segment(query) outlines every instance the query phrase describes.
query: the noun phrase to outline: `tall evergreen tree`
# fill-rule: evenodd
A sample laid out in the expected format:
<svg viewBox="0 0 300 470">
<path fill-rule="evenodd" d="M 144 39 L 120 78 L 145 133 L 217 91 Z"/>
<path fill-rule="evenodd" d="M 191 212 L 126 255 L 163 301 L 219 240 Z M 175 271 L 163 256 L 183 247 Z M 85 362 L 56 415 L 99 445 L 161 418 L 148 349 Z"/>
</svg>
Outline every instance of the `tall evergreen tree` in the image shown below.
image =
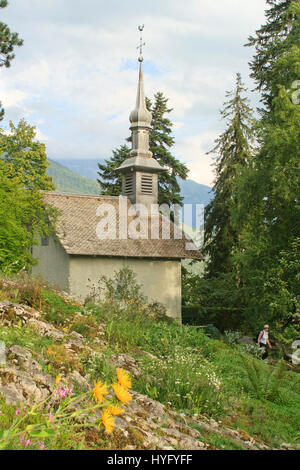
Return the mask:
<svg viewBox="0 0 300 470">
<path fill-rule="evenodd" d="M 12 33 L 7 25 L 1 22 L 0 23 L 0 67 L 10 67 L 11 63 L 15 56 L 13 52 L 15 46 L 20 46 L 23 44 L 23 40 L 19 38 L 18 33 Z M 7 0 L 0 0 L 0 8 L 5 8 L 8 4 Z M 0 101 L 0 122 L 4 116 L 4 110 L 2 107 Z"/>
<path fill-rule="evenodd" d="M 300 190 L 300 105 L 293 98 L 294 89 L 293 84 L 300 78 L 300 1 L 284 2 L 273 1 L 271 12 L 280 11 L 275 9 L 281 7 L 281 17 L 285 20 L 278 23 L 274 22 L 274 40 L 270 39 L 263 44 L 259 36 L 256 39 L 257 51 L 252 64 L 258 64 L 261 57 L 273 57 L 271 63 L 255 70 L 255 77 L 259 86 L 265 82 L 264 91 L 267 106 L 258 127 L 258 139 L 260 148 L 253 160 L 253 167 L 240 177 L 240 218 L 239 222 L 240 244 L 236 259 L 240 267 L 240 273 L 243 285 L 247 287 L 248 307 L 247 315 L 258 318 L 263 315 L 265 321 L 276 323 L 279 329 L 288 319 L 300 315 L 300 291 L 299 282 L 294 282 L 296 268 L 291 268 L 291 261 L 299 256 L 300 220 L 300 208 L 299 204 Z M 272 53 L 275 44 L 280 44 L 274 57 Z M 267 25 L 261 28 L 271 27 L 269 13 Z M 289 269 L 281 269 L 288 263 Z"/>
<path fill-rule="evenodd" d="M 289 70 L 283 71 L 281 75 L 276 74 L 276 84 L 274 89 L 274 66 L 276 62 L 292 44 L 299 44 L 300 33 L 297 18 L 297 4 L 300 0 L 265 0 L 269 8 L 265 11 L 267 22 L 257 30 L 255 36 L 250 36 L 247 46 L 255 47 L 256 53 L 253 59 L 250 63 L 251 73 L 251 77 L 256 81 L 258 90 L 262 92 L 262 100 L 267 108 L 271 106 L 273 97 L 277 94 L 276 85 L 282 84 L 286 87 L 286 80 Z"/>
<path fill-rule="evenodd" d="M 167 105 L 168 99 L 164 97 L 162 92 L 155 93 L 153 104 L 150 99 L 146 99 L 147 108 L 152 114 L 152 127 L 149 138 L 149 146 L 154 158 L 163 166 L 170 170 L 159 173 L 159 179 L 158 200 L 159 204 L 166 203 L 170 205 L 175 204 L 182 204 L 183 199 L 180 195 L 180 187 L 176 178 L 186 179 L 188 172 L 186 165 L 182 163 L 172 155 L 170 150 L 174 143 L 174 139 L 172 136 L 172 123 L 167 116 L 172 110 Z M 121 194 L 122 188 L 122 180 L 121 175 L 116 174 L 115 169 L 129 156 L 130 148 L 125 144 L 113 151 L 113 156 L 102 164 L 98 163 L 99 171 L 99 177 L 98 181 L 101 187 L 102 194 L 109 195 L 117 195 Z M 131 136 L 126 141 L 131 142 Z"/>
<path fill-rule="evenodd" d="M 235 186 L 240 174 L 241 169 L 249 166 L 252 155 L 251 143 L 253 142 L 253 122 L 252 111 L 248 103 L 248 99 L 243 96 L 246 91 L 242 82 L 241 75 L 237 73 L 235 90 L 226 94 L 227 100 L 220 114 L 227 124 L 227 128 L 221 136 L 217 139 L 215 148 L 210 152 L 217 156 L 215 166 L 216 179 L 213 187 L 214 197 L 205 210 L 205 229 L 204 252 L 208 255 L 208 259 L 206 272 L 208 277 L 214 277 L 221 273 L 231 272 L 232 266 L 232 254 L 237 242 L 238 234 L 237 229 L 233 227 L 232 218 L 232 212 L 239 203 Z"/>
</svg>

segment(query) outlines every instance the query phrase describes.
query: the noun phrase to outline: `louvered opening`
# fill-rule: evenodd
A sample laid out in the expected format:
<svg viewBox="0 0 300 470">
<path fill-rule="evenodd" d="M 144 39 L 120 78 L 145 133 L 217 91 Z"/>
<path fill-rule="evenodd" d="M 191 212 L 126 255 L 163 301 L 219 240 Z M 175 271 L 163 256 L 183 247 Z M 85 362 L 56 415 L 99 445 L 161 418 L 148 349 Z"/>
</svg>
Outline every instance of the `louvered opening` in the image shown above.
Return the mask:
<svg viewBox="0 0 300 470">
<path fill-rule="evenodd" d="M 141 176 L 141 190 L 142 194 L 152 194 L 152 175 L 146 175 L 146 174 Z"/>
<path fill-rule="evenodd" d="M 129 175 L 125 177 L 125 195 L 129 195 L 133 193 L 133 175 Z"/>
</svg>

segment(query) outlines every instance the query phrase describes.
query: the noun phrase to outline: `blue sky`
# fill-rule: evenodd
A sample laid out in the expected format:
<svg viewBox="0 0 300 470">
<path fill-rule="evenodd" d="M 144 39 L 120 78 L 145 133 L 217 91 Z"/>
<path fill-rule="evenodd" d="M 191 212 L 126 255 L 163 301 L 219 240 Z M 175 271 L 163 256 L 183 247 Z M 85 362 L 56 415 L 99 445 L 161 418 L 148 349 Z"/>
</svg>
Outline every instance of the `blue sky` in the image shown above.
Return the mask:
<svg viewBox="0 0 300 470">
<path fill-rule="evenodd" d="M 10 69 L 0 68 L 0 98 L 6 111 L 6 117 L 1 127 L 6 127 L 10 119 L 16 122 L 23 117 L 31 124 L 37 126 L 37 137 L 46 144 L 49 157 L 55 159 L 109 158 L 113 149 L 122 144 L 129 133 L 129 115 L 134 106 L 138 75 L 137 48 L 139 41 L 138 24 L 145 24 L 144 75 L 146 95 L 152 97 L 156 91 L 162 91 L 169 99 L 176 143 L 173 153 L 190 168 L 189 178 L 201 183 L 211 185 L 213 180 L 212 157 L 204 154 L 213 147 L 214 140 L 225 127 L 218 116 L 227 90 L 233 89 L 236 73 L 241 72 L 254 106 L 258 104 L 258 95 L 249 91 L 255 87 L 249 78 L 248 63 L 253 53 L 253 49 L 242 46 L 264 21 L 265 0 L 253 0 L 249 2 L 238 0 L 216 0 L 212 2 L 201 0 L 154 0 L 150 1 L 134 0 L 85 0 L 10 0 L 8 7 L 1 11 L 1 21 L 5 22 L 24 39 L 24 45 L 16 50 L 16 57 Z"/>
</svg>

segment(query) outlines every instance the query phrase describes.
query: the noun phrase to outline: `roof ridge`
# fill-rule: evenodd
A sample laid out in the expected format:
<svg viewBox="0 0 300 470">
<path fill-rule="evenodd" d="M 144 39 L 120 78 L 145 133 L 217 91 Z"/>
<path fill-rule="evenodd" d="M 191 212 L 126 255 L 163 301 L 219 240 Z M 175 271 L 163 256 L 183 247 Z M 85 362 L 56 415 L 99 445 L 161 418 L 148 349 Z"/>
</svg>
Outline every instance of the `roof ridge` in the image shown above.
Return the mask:
<svg viewBox="0 0 300 470">
<path fill-rule="evenodd" d="M 68 197 L 84 198 L 88 198 L 90 199 L 95 198 L 100 199 L 98 198 L 107 199 L 117 199 L 120 197 L 118 196 L 97 195 L 88 195 L 72 193 L 61 193 L 48 191 L 44 191 L 44 193 L 46 196 L 51 195 L 49 196 Z"/>
</svg>

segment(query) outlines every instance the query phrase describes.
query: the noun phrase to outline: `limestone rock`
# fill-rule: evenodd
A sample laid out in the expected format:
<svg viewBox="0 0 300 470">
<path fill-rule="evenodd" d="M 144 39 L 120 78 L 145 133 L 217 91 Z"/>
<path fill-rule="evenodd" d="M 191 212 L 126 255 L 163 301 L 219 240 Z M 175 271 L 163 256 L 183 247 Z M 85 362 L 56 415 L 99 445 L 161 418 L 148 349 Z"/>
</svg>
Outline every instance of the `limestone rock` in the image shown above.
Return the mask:
<svg viewBox="0 0 300 470">
<path fill-rule="evenodd" d="M 127 354 L 121 354 L 117 356 L 113 356 L 112 359 L 113 364 L 117 367 L 121 367 L 123 368 L 133 376 L 133 378 L 137 378 L 141 375 L 141 371 L 139 366 L 136 360 L 131 356 Z"/>
<path fill-rule="evenodd" d="M 9 384 L 2 386 L 0 384 L 0 394 L 3 394 L 5 397 L 7 405 L 8 404 L 16 405 L 17 404 L 25 401 L 25 398 L 22 393 L 20 389 L 17 385 L 13 383 L 9 383 Z"/>
<path fill-rule="evenodd" d="M 39 334 L 50 338 L 54 340 L 55 341 L 62 341 L 65 335 L 62 331 L 54 327 L 48 323 L 31 319 L 30 321 L 29 319 L 29 324 L 33 325 L 36 329 Z"/>
<path fill-rule="evenodd" d="M 40 318 L 40 313 L 28 306 L 20 304 L 15 304 L 9 301 L 2 301 L 0 304 L 0 323 L 4 326 L 20 325 L 21 326 L 25 325 L 30 319 L 36 319 Z"/>
<path fill-rule="evenodd" d="M 9 348 L 8 348 L 7 352 L 8 358 L 10 358 L 13 363 L 26 370 L 36 370 L 41 371 L 42 369 L 41 365 L 33 358 L 31 353 L 29 349 L 22 347 L 18 345 L 14 345 Z"/>
</svg>

